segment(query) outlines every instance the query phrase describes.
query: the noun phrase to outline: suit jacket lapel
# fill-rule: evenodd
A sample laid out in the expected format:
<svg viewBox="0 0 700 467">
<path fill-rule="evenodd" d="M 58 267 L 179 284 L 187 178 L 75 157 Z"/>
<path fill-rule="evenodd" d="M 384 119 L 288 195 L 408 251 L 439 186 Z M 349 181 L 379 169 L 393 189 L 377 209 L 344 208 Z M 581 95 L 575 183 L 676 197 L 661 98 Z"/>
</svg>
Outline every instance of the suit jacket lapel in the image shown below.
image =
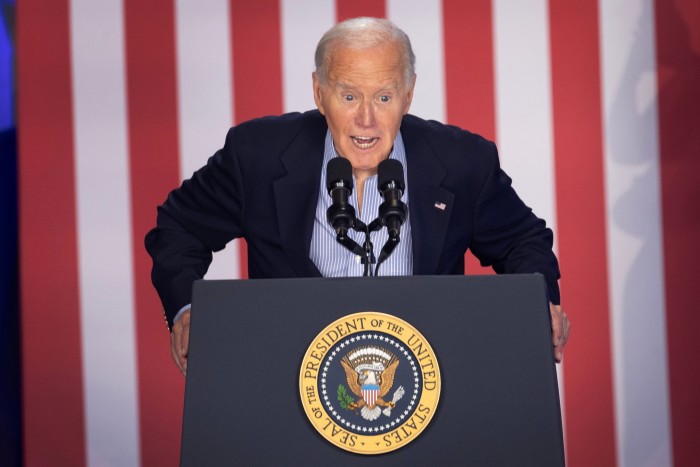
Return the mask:
<svg viewBox="0 0 700 467">
<path fill-rule="evenodd" d="M 454 193 L 440 186 L 447 173 L 440 159 L 426 143 L 419 127 L 405 117 L 402 123 L 401 132 L 406 152 L 409 198 L 409 211 L 412 235 L 414 264 L 414 274 L 419 275 L 437 274 L 438 263 L 441 255 L 453 207 Z"/>
<path fill-rule="evenodd" d="M 323 117 L 319 114 L 310 118 L 308 123 L 280 158 L 288 173 L 273 183 L 273 188 L 275 196 L 278 226 L 282 245 L 291 265 L 299 277 L 312 277 L 322 275 L 309 257 L 309 251 L 317 202 L 324 147 L 324 140 L 327 128 Z"/>
</svg>

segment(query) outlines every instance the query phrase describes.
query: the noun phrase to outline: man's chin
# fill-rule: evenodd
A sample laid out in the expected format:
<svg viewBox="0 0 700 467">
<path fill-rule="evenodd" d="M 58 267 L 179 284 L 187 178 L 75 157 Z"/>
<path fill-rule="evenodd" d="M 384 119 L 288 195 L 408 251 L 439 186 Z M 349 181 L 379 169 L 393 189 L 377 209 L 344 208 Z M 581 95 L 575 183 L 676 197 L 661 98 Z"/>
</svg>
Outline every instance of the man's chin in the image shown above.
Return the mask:
<svg viewBox="0 0 700 467">
<path fill-rule="evenodd" d="M 353 148 L 348 158 L 352 163 L 353 159 L 359 163 L 363 163 L 367 164 L 369 161 L 373 161 L 377 164 L 387 158 L 391 152 L 391 148 L 388 149 L 384 148 L 371 148 L 371 150 L 364 150 Z"/>
<path fill-rule="evenodd" d="M 362 172 L 366 174 L 372 175 L 377 173 L 377 169 L 380 162 L 385 159 L 373 157 L 370 158 L 366 157 L 356 157 L 349 159 L 353 168 L 354 173 Z"/>
</svg>

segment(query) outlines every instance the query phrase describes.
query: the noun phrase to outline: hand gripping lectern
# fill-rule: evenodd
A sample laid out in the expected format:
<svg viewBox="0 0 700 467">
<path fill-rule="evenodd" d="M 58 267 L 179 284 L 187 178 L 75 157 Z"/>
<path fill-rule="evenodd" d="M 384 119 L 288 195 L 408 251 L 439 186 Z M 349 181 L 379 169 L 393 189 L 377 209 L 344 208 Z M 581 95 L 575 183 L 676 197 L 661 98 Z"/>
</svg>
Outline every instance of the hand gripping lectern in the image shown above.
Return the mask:
<svg viewBox="0 0 700 467">
<path fill-rule="evenodd" d="M 564 466 L 564 451 L 556 372 L 552 352 L 550 321 L 545 282 L 541 274 L 489 276 L 436 276 L 198 281 L 194 287 L 181 454 L 182 466 L 235 465 L 397 465 Z"/>
</svg>

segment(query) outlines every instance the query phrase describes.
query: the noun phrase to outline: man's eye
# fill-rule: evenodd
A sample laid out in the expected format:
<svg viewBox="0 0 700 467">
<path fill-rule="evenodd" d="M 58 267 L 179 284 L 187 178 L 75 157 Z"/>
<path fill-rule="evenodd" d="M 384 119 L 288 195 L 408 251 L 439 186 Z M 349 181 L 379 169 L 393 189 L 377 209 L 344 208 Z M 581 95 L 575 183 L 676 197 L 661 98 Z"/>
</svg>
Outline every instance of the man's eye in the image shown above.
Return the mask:
<svg viewBox="0 0 700 467">
<path fill-rule="evenodd" d="M 385 95 L 380 97 L 380 101 L 383 103 L 386 103 L 390 101 L 390 97 Z"/>
<path fill-rule="evenodd" d="M 345 97 L 344 95 L 344 99 L 349 102 L 354 101 L 354 96 L 350 95 L 346 95 Z"/>
</svg>

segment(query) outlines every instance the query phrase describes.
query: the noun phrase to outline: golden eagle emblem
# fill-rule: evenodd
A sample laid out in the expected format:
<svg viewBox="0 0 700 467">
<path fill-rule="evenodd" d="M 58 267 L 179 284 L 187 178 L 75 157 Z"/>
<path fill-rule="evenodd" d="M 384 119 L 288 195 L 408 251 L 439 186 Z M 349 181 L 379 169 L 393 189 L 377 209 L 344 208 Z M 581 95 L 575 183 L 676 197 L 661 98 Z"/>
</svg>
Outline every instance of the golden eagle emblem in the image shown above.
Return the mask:
<svg viewBox="0 0 700 467">
<path fill-rule="evenodd" d="M 391 409 L 395 407 L 397 401 L 402 398 L 405 392 L 402 385 L 395 391 L 391 401 L 385 401 L 384 397 L 388 394 L 394 382 L 394 377 L 399 361 L 393 353 L 387 349 L 375 346 L 363 346 L 351 351 L 340 360 L 345 372 L 348 386 L 358 399 L 353 401 L 341 385 L 338 390 L 338 396 L 342 407 L 356 412 L 360 409 L 360 415 L 365 419 L 370 421 L 379 418 L 382 413 L 388 417 L 391 413 Z"/>
</svg>

